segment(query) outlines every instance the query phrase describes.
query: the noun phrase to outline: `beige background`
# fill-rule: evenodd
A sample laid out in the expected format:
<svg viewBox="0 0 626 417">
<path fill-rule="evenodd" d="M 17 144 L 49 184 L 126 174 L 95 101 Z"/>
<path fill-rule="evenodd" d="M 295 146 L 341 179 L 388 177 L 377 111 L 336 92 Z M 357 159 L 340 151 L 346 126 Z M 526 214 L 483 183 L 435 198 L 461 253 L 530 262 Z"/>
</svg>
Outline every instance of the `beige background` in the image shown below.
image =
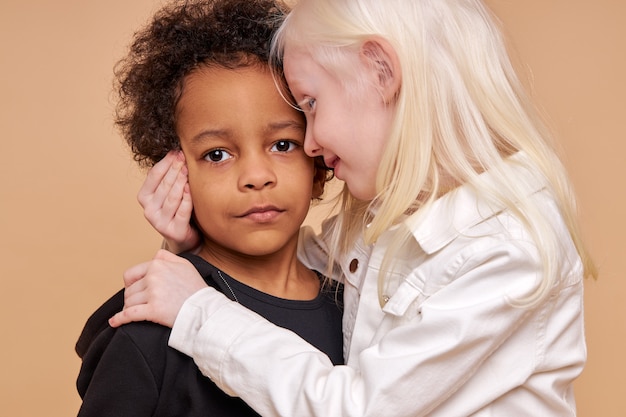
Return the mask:
<svg viewBox="0 0 626 417">
<path fill-rule="evenodd" d="M 152 0 L 113 0 L 94 2 L 74 0 L 1 0 L 0 7 L 0 331 L 0 416 L 74 416 L 80 403 L 73 384 L 80 364 L 72 349 L 85 320 L 94 308 L 121 286 L 122 270 L 150 257 L 159 245 L 159 238 L 144 221 L 135 197 L 143 176 L 134 165 L 111 122 L 112 104 L 110 97 L 113 64 L 121 57 L 133 31 L 160 4 Z M 489 2 L 504 20 L 519 54 L 533 78 L 534 94 L 551 117 L 580 198 L 583 228 L 601 271 L 600 281 L 586 283 L 586 317 L 589 354 L 588 366 L 576 385 L 580 417 L 616 417 L 626 415 L 626 304 L 621 301 L 625 295 L 626 181 L 626 81 L 626 1 L 617 0 L 493 0 Z"/>
</svg>

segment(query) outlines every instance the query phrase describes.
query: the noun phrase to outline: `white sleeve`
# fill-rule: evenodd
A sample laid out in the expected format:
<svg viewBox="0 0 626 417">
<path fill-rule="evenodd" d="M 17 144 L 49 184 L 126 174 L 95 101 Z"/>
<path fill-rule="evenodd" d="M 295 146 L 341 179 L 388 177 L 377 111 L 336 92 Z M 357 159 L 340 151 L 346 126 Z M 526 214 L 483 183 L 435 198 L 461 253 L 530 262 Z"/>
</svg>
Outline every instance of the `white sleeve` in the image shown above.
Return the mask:
<svg viewBox="0 0 626 417">
<path fill-rule="evenodd" d="M 548 304 L 532 310 L 513 307 L 508 301 L 511 286 L 532 286 L 540 269 L 535 260 L 511 246 L 490 252 L 477 252 L 473 258 L 465 259 L 454 280 L 423 303 L 417 316 L 400 324 L 391 325 L 379 341 L 358 354 L 358 371 L 347 366 L 333 366 L 326 356 L 291 332 L 277 327 L 259 316 L 210 289 L 201 290 L 185 303 L 173 328 L 170 345 L 192 356 L 199 368 L 227 393 L 239 396 L 264 416 L 420 416 L 445 408 L 450 397 L 463 395 L 462 406 L 453 412 L 436 415 L 469 415 L 468 410 L 476 410 L 521 385 L 533 373 L 542 356 L 543 341 L 537 339 L 536 333 L 541 335 L 551 308 Z M 463 387 L 471 378 L 474 389 Z M 498 352 L 503 344 L 510 351 Z"/>
</svg>

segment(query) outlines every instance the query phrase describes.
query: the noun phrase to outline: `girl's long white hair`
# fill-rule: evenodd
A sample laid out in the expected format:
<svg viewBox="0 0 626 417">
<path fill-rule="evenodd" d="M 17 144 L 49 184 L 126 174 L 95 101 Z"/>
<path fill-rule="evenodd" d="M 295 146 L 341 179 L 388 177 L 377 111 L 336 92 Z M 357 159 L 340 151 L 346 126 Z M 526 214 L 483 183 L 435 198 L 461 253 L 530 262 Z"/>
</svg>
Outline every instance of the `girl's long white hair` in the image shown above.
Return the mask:
<svg viewBox="0 0 626 417">
<path fill-rule="evenodd" d="M 532 235 L 542 260 L 544 272 L 539 285 L 532 293 L 513 302 L 520 305 L 533 305 L 545 297 L 559 276 L 559 242 L 553 225 L 532 201 L 525 190 L 503 161 L 518 151 L 524 151 L 547 182 L 582 259 L 586 275 L 596 276 L 595 269 L 583 245 L 577 223 L 574 197 L 564 168 L 552 147 L 550 135 L 519 80 L 508 57 L 503 37 L 494 17 L 479 0 L 298 0 L 277 33 L 273 45 L 272 56 L 280 60 L 286 46 L 306 49 L 317 62 L 345 84 L 347 93 L 359 86 L 353 60 L 363 42 L 381 36 L 395 49 L 401 65 L 402 83 L 397 99 L 395 118 L 377 176 L 377 197 L 368 203 L 354 199 L 344 186 L 341 209 L 329 238 L 331 262 L 347 252 L 361 232 L 370 244 L 407 214 L 427 209 L 437 198 L 449 191 L 449 184 L 468 184 L 489 202 L 507 207 L 525 224 Z M 392 269 L 394 256 L 411 236 L 409 229 L 400 227 L 386 255 L 379 287 L 383 286 L 385 273 Z M 494 173 L 495 182 L 486 183 L 479 174 L 488 170 Z M 375 216 L 369 215 L 375 205 Z"/>
</svg>

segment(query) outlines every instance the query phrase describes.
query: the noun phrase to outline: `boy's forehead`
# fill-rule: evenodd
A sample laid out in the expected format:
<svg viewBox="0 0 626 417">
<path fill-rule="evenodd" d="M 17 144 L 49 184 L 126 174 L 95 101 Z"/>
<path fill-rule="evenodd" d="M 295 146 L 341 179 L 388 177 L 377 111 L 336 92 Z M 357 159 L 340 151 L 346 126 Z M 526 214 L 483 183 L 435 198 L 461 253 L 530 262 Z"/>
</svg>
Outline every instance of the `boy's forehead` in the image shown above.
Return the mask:
<svg viewBox="0 0 626 417">
<path fill-rule="evenodd" d="M 291 135 L 303 135 L 305 130 L 305 122 L 302 114 L 291 107 L 280 93 L 268 68 L 248 67 L 233 70 L 214 67 L 206 67 L 188 75 L 181 97 L 177 105 L 177 115 L 176 128 L 181 139 L 194 143 L 212 138 L 222 138 L 233 137 L 244 132 L 258 132 L 258 135 L 270 135 L 283 130 Z"/>
</svg>

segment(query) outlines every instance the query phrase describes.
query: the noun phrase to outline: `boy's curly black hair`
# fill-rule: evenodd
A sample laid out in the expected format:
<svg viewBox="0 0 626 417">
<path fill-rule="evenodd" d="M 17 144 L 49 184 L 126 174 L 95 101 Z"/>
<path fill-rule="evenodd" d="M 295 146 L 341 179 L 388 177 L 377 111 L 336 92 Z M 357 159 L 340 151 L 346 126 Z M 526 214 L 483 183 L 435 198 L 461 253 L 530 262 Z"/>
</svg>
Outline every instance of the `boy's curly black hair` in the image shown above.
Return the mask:
<svg viewBox="0 0 626 417">
<path fill-rule="evenodd" d="M 164 157 L 168 151 L 181 148 L 175 127 L 175 110 L 180 96 L 184 77 L 200 65 L 213 65 L 233 69 L 245 66 L 262 64 L 269 65 L 269 45 L 273 34 L 280 24 L 287 10 L 277 0 L 194 0 L 190 1 L 175 1 L 158 11 L 148 25 L 135 34 L 128 55 L 115 66 L 115 85 L 119 98 L 116 110 L 115 121 L 130 147 L 136 161 L 143 167 L 150 167 Z"/>
</svg>

